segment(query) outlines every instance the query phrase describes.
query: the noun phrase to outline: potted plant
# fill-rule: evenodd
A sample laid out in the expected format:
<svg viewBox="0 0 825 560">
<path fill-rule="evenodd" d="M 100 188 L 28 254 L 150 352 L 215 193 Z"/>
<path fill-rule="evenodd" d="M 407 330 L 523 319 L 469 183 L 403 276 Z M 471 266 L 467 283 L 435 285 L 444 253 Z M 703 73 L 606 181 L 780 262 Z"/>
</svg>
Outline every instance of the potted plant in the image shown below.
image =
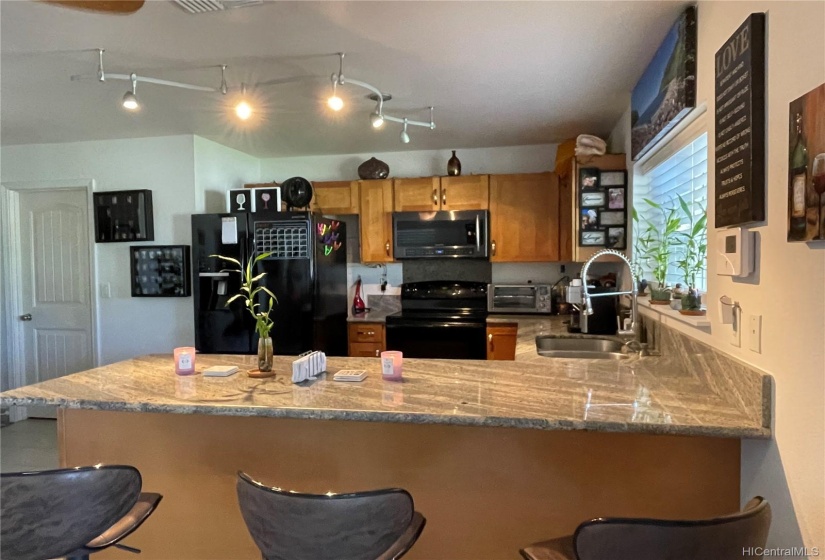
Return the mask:
<svg viewBox="0 0 825 560">
<path fill-rule="evenodd" d="M 697 277 L 705 268 L 707 253 L 707 232 L 706 228 L 707 216 L 704 208 L 697 217 L 685 200 L 679 195 L 679 203 L 687 228 L 677 234 L 680 240 L 680 244 L 683 249 L 681 258 L 676 261 L 677 266 L 681 272 L 688 289 L 682 296 L 680 313 L 687 315 L 703 315 L 707 312 L 701 309 L 701 297 L 697 287 Z"/>
<path fill-rule="evenodd" d="M 274 324 L 270 316 L 273 307 L 277 302 L 277 298 L 269 289 L 259 284 L 267 273 L 261 273 L 253 277 L 252 275 L 255 264 L 271 255 L 271 253 L 262 253 L 249 260 L 245 266 L 236 259 L 219 255 L 209 255 L 233 264 L 238 267 L 226 270 L 241 274 L 241 283 L 240 292 L 231 297 L 226 303 L 226 307 L 239 298 L 243 300 L 246 309 L 255 318 L 255 329 L 258 336 L 258 370 L 249 370 L 248 375 L 252 377 L 272 377 L 273 353 L 273 346 L 270 334 Z M 257 301 L 261 295 L 269 295 L 266 309 Z"/>
<path fill-rule="evenodd" d="M 637 290 L 639 296 L 646 296 L 646 290 L 648 286 L 648 282 L 644 277 L 647 260 L 647 255 L 653 240 L 651 236 L 647 230 L 642 231 L 640 225 L 640 220 L 637 212 L 634 207 L 632 210 L 633 230 L 634 234 L 633 239 L 633 258 L 631 263 L 632 271 L 636 278 L 637 282 Z"/>
<path fill-rule="evenodd" d="M 643 201 L 652 208 L 658 210 L 662 217 L 661 224 L 655 223 L 647 218 L 642 218 L 646 224 L 642 236 L 648 239 L 648 247 L 643 258 L 653 264 L 652 275 L 657 284 L 655 288 L 651 285 L 651 293 L 650 304 L 669 305 L 671 298 L 671 290 L 667 283 L 667 279 L 674 247 L 680 242 L 675 235 L 679 230 L 681 222 L 677 209 L 671 206 L 666 206 L 655 202 L 649 199 Z"/>
</svg>

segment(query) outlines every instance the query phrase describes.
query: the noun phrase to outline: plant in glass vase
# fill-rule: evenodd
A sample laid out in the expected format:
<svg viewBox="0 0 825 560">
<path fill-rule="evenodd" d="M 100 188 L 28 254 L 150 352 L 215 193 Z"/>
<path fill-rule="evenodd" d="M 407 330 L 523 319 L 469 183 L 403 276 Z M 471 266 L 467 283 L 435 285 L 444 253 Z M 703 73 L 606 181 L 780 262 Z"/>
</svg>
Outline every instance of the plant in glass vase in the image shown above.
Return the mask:
<svg viewBox="0 0 825 560">
<path fill-rule="evenodd" d="M 701 308 L 701 297 L 697 285 L 698 276 L 705 269 L 707 254 L 707 214 L 704 208 L 695 213 L 689 204 L 679 195 L 679 202 L 684 221 L 687 226 L 685 230 L 678 233 L 679 243 L 683 250 L 681 255 L 676 264 L 680 271 L 687 286 L 687 290 L 681 299 L 681 314 L 702 315 L 706 313 Z"/>
<path fill-rule="evenodd" d="M 656 287 L 651 286 L 651 296 L 650 300 L 651 304 L 665 305 L 669 304 L 671 299 L 671 290 L 667 282 L 667 277 L 669 272 L 674 248 L 679 244 L 679 239 L 675 236 L 681 225 L 681 219 L 676 208 L 671 205 L 663 205 L 646 198 L 644 202 L 660 214 L 662 218 L 654 220 L 642 215 L 645 225 L 641 235 L 646 239 L 647 249 L 644 254 L 644 260 L 652 264 L 652 275 L 656 283 Z"/>
<path fill-rule="evenodd" d="M 261 253 L 247 261 L 245 266 L 236 259 L 219 255 L 209 255 L 237 266 L 226 270 L 230 272 L 238 272 L 241 276 L 241 284 L 240 291 L 227 300 L 226 306 L 239 299 L 243 300 L 246 310 L 255 318 L 255 330 L 259 337 L 258 344 L 258 369 L 249 371 L 250 377 L 268 377 L 272 375 L 273 355 L 273 347 L 270 335 L 274 322 L 270 316 L 273 307 L 277 302 L 277 297 L 267 288 L 259 283 L 266 275 L 265 271 L 253 277 L 254 266 L 260 261 L 270 256 L 272 253 Z M 257 300 L 264 296 L 268 296 L 265 308 Z"/>
</svg>

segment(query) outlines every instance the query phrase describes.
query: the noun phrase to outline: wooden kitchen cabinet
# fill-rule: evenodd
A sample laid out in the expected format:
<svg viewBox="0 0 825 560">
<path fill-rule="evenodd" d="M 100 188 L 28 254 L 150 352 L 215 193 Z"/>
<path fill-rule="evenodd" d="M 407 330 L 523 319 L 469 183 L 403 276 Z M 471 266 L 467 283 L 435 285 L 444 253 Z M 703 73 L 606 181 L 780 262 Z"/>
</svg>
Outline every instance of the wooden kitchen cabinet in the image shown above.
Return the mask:
<svg viewBox="0 0 825 560">
<path fill-rule="evenodd" d="M 489 208 L 489 175 L 471 175 L 469 176 L 453 176 L 441 177 L 440 209 L 447 211 L 476 210 L 485 210 Z"/>
<path fill-rule="evenodd" d="M 560 260 L 559 243 L 559 190 L 558 175 L 549 173 L 490 175 L 490 261 L 495 262 L 547 262 Z"/>
<path fill-rule="evenodd" d="M 487 360 L 514 360 L 516 347 L 518 323 L 502 323 L 500 324 L 492 324 L 487 326 Z"/>
<path fill-rule="evenodd" d="M 322 214 L 329 215 L 359 214 L 359 194 L 360 190 L 358 181 L 328 181 L 326 182 L 313 182 L 314 195 L 310 204 L 311 210 Z"/>
<path fill-rule="evenodd" d="M 393 180 L 368 180 L 358 182 L 359 188 L 361 263 L 384 263 L 393 261 L 392 247 L 393 243 L 392 226 L 393 196 Z"/>
<path fill-rule="evenodd" d="M 394 196 L 394 211 L 427 212 L 440 210 L 440 177 L 425 177 L 423 178 L 413 178 L 395 179 L 393 184 Z"/>
<path fill-rule="evenodd" d="M 489 175 L 473 175 L 453 177 L 434 177 L 403 179 L 394 179 L 394 211 L 429 212 L 442 210 L 449 211 L 472 210 L 483 210 L 489 208 Z"/>
<path fill-rule="evenodd" d="M 580 202 L 577 197 L 579 172 L 581 168 L 597 168 L 603 170 L 625 170 L 627 166 L 626 154 L 607 154 L 602 156 L 591 156 L 583 158 L 571 157 L 559 173 L 559 256 L 561 261 L 584 262 L 604 247 L 583 247 L 579 245 L 580 210 Z M 626 230 L 626 238 L 629 238 L 631 223 L 630 212 L 628 207 Z M 626 205 L 631 206 L 628 190 Z"/>
<path fill-rule="evenodd" d="M 385 325 L 380 323 L 352 322 L 348 324 L 348 355 L 351 357 L 380 357 L 380 353 L 386 349 L 385 332 Z"/>
</svg>

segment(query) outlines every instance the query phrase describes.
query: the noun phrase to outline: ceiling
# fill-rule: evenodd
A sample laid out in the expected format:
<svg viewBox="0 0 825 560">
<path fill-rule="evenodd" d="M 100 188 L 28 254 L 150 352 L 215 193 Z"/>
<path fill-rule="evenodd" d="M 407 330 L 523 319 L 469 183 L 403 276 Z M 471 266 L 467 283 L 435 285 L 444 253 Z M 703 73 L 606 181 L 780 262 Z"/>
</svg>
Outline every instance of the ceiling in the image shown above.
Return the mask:
<svg viewBox="0 0 825 560">
<path fill-rule="evenodd" d="M 433 2 L 277 2 L 222 12 L 190 15 L 167 0 L 151 0 L 136 14 L 123 16 L 93 14 L 32 1 L 0 1 L 0 140 L 4 144 L 44 143 L 183 134 L 196 134 L 260 157 L 482 147 L 553 143 L 584 132 L 606 136 L 629 104 L 629 93 L 664 36 L 686 3 L 661 1 Z M 203 93 L 138 83 L 141 111 L 128 114 L 119 104 L 130 83 L 123 81 L 70 81 L 73 74 L 95 75 L 98 46 L 106 49 L 104 66 L 107 72 L 131 73 L 216 87 L 220 84 L 219 64 L 228 64 L 227 76 L 230 86 L 272 79 L 311 76 L 301 81 L 249 90 L 257 113 L 243 124 L 230 112 L 238 94 Z M 426 106 L 435 105 L 436 130 L 410 127 L 411 143 L 399 142 L 400 126 L 387 123 L 382 130 L 372 130 L 367 117 L 374 107 L 359 88 L 347 85 L 341 92 L 347 107 L 334 114 L 323 103 L 330 94 L 329 75 L 337 70 L 336 51 L 346 51 L 344 76 L 369 82 L 394 96 L 385 106 L 386 113 L 427 121 Z"/>
</svg>

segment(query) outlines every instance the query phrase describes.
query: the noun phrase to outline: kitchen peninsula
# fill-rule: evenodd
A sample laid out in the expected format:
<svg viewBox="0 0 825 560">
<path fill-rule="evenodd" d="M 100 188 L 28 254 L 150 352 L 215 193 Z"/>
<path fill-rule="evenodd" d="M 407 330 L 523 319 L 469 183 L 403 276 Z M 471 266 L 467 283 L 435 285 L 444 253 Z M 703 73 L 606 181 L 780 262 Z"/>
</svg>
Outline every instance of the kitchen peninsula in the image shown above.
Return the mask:
<svg viewBox="0 0 825 560">
<path fill-rule="evenodd" d="M 329 358 L 328 371 L 357 367 L 370 373 L 362 383 L 337 383 L 326 377 L 300 387 L 289 382 L 291 357 L 276 357 L 277 377 L 259 381 L 240 373 L 228 378 L 176 377 L 170 355 L 143 356 L 1 394 L 2 405 L 57 405 L 61 464 L 129 463 L 142 470 L 145 486 L 164 493 L 164 507 L 129 541 L 150 558 L 257 558 L 260 554 L 248 536 L 236 505 L 234 472 L 244 470 L 268 484 L 310 492 L 340 492 L 394 486 L 408 488 L 429 523 L 409 559 L 513 558 L 522 544 L 571 531 L 582 519 L 602 515 L 642 515 L 656 517 L 702 517 L 735 510 L 739 504 L 739 447 L 741 438 L 770 438 L 769 379 L 722 357 L 702 355 L 702 347 L 669 348 L 672 355 L 616 360 L 547 359 L 529 350 L 536 332 L 558 328 L 551 321 L 528 320 L 520 338 L 516 362 L 405 359 L 403 383 L 382 381 L 379 360 L 372 358 Z M 202 356 L 198 356 L 197 370 L 216 364 L 236 363 L 242 371 L 254 367 L 252 356 Z"/>
</svg>

